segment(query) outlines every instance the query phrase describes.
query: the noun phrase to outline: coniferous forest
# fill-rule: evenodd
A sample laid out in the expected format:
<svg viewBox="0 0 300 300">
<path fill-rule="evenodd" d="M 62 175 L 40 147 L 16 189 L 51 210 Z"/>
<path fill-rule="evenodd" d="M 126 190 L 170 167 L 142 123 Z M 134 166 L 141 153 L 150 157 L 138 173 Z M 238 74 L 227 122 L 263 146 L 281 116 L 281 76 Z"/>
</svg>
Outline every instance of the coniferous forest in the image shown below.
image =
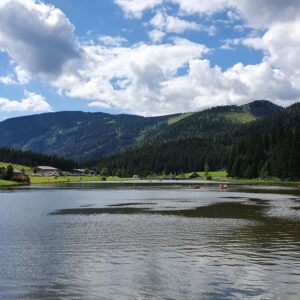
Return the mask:
<svg viewBox="0 0 300 300">
<path fill-rule="evenodd" d="M 50 165 L 66 171 L 77 167 L 94 169 L 100 173 L 104 168 L 106 174 L 127 177 L 136 174 L 143 176 L 158 174 L 183 173 L 204 170 L 204 165 L 208 165 L 211 171 L 226 169 L 229 177 L 240 178 L 276 178 L 294 180 L 300 179 L 300 104 L 298 103 L 284 109 L 266 101 L 257 101 L 240 107 L 235 106 L 219 107 L 196 113 L 161 117 L 153 122 L 154 126 L 146 127 L 150 124 L 146 117 L 146 125 L 141 125 L 142 131 L 137 130 L 134 137 L 130 128 L 123 130 L 124 137 L 118 127 L 110 127 L 111 131 L 115 130 L 121 139 L 126 139 L 130 132 L 132 142 L 118 151 L 113 151 L 106 155 L 100 154 L 94 160 L 70 160 L 68 155 L 62 151 L 60 157 L 49 154 L 42 154 L 30 151 L 24 151 L 7 148 L 0 148 L 0 161 L 34 166 L 39 165 Z M 100 144 L 95 148 L 104 147 L 109 140 L 109 145 L 118 143 L 114 134 L 111 138 L 107 135 L 104 145 Z M 94 151 L 94 139 L 91 144 L 84 140 L 86 152 Z M 76 140 L 77 144 L 80 131 L 77 126 Z M 8 122 L 16 125 L 20 120 Z M 132 122 L 127 120 L 128 125 L 132 126 Z M 49 118 L 49 114 L 45 114 L 46 118 Z M 30 129 L 26 135 L 30 136 Z M 55 143 L 60 143 L 58 138 Z M 125 117 L 131 119 L 130 115 Z M 144 119 L 139 119 L 140 123 Z M 9 130 L 13 130 L 13 125 Z"/>
<path fill-rule="evenodd" d="M 126 175 L 138 174 L 142 175 L 151 174 L 178 173 L 191 171 L 204 170 L 204 166 L 207 162 L 211 170 L 227 169 L 229 176 L 237 178 L 268 178 L 273 177 L 293 180 L 300 179 L 300 107 L 299 103 L 284 110 L 275 112 L 252 122 L 243 124 L 235 129 L 226 130 L 226 126 L 222 131 L 211 134 L 206 134 L 201 138 L 188 138 L 162 142 L 158 140 L 149 144 L 133 148 L 111 156 L 103 158 L 97 162 L 98 168 L 107 167 L 111 173 L 120 172 Z"/>
<path fill-rule="evenodd" d="M 39 165 L 43 165 L 52 166 L 62 170 L 68 171 L 74 169 L 79 165 L 75 161 L 55 156 L 47 155 L 39 153 L 28 151 L 24 151 L 6 148 L 0 148 L 0 162 L 12 163 L 17 164 L 34 167 Z"/>
<path fill-rule="evenodd" d="M 228 165 L 227 170 L 229 176 L 240 178 L 263 178 L 274 177 L 282 179 L 286 179 L 295 180 L 300 178 L 300 126 L 292 129 L 281 128 L 274 130 L 270 133 L 262 134 L 254 134 L 241 139 L 234 143 L 229 153 Z"/>
</svg>

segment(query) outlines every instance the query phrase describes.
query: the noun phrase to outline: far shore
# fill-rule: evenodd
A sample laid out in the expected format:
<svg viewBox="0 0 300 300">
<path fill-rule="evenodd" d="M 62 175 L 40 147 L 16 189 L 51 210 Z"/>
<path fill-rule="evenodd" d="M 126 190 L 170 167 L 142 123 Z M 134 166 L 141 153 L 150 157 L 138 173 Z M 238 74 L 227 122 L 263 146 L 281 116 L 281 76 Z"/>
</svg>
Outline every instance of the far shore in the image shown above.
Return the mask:
<svg viewBox="0 0 300 300">
<path fill-rule="evenodd" d="M 48 177 L 40 176 L 30 177 L 30 186 L 52 185 L 74 183 L 92 183 L 115 184 L 119 183 L 126 184 L 165 184 L 172 185 L 181 184 L 185 185 L 218 184 L 238 184 L 261 185 L 279 186 L 296 187 L 300 187 L 300 182 L 279 180 L 280 179 L 242 179 L 228 178 L 225 171 L 219 171 L 217 172 L 209 172 L 209 181 L 203 172 L 197 172 L 200 177 L 193 179 L 188 178 L 191 173 L 187 173 L 183 176 L 179 176 L 171 178 L 167 176 L 150 176 L 143 178 L 123 178 L 112 176 L 105 177 L 101 176 L 61 176 L 53 177 L 55 176 Z M 19 186 L 24 184 L 19 182 L 3 180 L 0 180 L 0 188 Z"/>
<path fill-rule="evenodd" d="M 30 186 L 50 186 L 62 184 L 66 184 L 70 183 L 75 184 L 80 183 L 91 184 L 95 183 L 100 184 L 133 184 L 140 185 L 147 184 L 164 185 L 162 184 L 171 185 L 192 185 L 190 186 L 199 185 L 222 184 L 240 184 L 259 185 L 278 186 L 295 187 L 299 187 L 300 182 L 295 182 L 278 180 L 244 179 L 231 179 L 224 177 L 214 177 L 210 180 L 206 180 L 205 178 L 190 179 L 186 178 L 173 178 L 175 179 L 155 177 L 151 178 L 150 177 L 141 179 L 131 178 L 108 177 L 104 179 L 102 176 L 61 176 L 59 177 L 30 177 Z M 12 181 L 0 180 L 0 187 L 7 188 L 17 186 L 22 186 L 25 185 L 19 182 Z"/>
<path fill-rule="evenodd" d="M 270 179 L 266 180 L 260 179 L 236 179 L 227 177 L 226 171 L 218 171 L 214 172 L 210 172 L 211 179 L 207 180 L 205 176 L 204 172 L 198 172 L 200 178 L 190 179 L 187 177 L 192 173 L 186 173 L 184 177 L 169 178 L 168 176 L 150 176 L 143 178 L 123 178 L 112 176 L 106 177 L 104 181 L 102 176 L 79 176 L 45 177 L 31 177 L 31 185 L 52 185 L 56 183 L 100 183 L 107 184 L 111 183 L 136 184 L 146 184 L 150 183 L 155 184 L 185 184 L 189 185 L 206 184 L 240 184 L 261 185 L 298 187 L 300 184 L 300 182 L 285 181 L 277 179 Z"/>
</svg>

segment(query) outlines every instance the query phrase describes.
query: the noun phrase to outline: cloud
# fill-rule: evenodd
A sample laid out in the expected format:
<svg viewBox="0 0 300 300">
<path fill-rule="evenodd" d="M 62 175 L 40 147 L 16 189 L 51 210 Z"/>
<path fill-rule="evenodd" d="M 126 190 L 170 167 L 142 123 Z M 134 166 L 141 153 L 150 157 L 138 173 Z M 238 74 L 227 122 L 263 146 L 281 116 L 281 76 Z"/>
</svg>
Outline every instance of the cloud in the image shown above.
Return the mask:
<svg viewBox="0 0 300 300">
<path fill-rule="evenodd" d="M 211 15 L 218 12 L 227 10 L 229 18 L 237 20 L 242 16 L 247 21 L 250 26 L 257 28 L 268 28 L 273 24 L 277 22 L 296 20 L 299 16 L 300 4 L 299 0 L 263 0 L 265 1 L 257 0 L 181 0 L 164 0 L 165 4 L 170 1 L 178 5 L 181 13 L 186 15 L 197 14 L 202 14 Z"/>
<path fill-rule="evenodd" d="M 2 0 L 0 4 L 0 49 L 8 53 L 15 63 L 28 72 L 34 75 L 53 76 L 61 72 L 68 61 L 79 57 L 74 38 L 74 28 L 62 11 L 52 6 L 30 0 Z"/>
<path fill-rule="evenodd" d="M 232 20 L 240 20 L 242 16 L 252 27 L 261 28 L 268 28 L 272 24 L 278 22 L 295 20 L 299 17 L 300 3 L 298 0 L 263 0 L 265 1 L 257 0 L 146 0 L 142 1 L 138 0 L 114 0 L 116 4 L 120 6 L 127 16 L 134 18 L 141 18 L 143 14 L 146 10 L 152 9 L 158 6 L 166 7 L 168 4 L 172 3 L 178 6 L 179 10 L 182 15 L 191 15 L 195 14 L 204 15 L 212 15 L 218 12 L 227 10 L 228 17 Z"/>
<path fill-rule="evenodd" d="M 167 5 L 168 3 L 172 3 L 178 5 L 182 14 L 196 14 L 194 13 L 203 14 L 201 13 L 211 14 L 219 10 L 225 9 L 227 6 L 229 1 L 225 0 L 164 0 L 114 0 L 116 4 L 120 6 L 125 13 L 126 17 L 133 18 L 141 18 L 146 10 L 155 8 L 160 5 Z"/>
<path fill-rule="evenodd" d="M 260 50 L 264 51 L 267 50 L 266 47 L 264 40 L 260 37 L 246 37 L 244 38 L 226 39 L 221 47 L 221 49 L 230 50 L 234 49 L 237 46 L 241 45 L 246 46 L 252 48 L 256 50 Z"/>
<path fill-rule="evenodd" d="M 297 54 L 300 53 L 299 12 L 300 4 L 290 0 L 285 1 L 286 7 L 278 0 L 252 1 L 238 0 L 114 0 L 124 11 L 127 17 L 140 18 L 146 10 L 157 9 L 150 23 L 153 29 L 147 33 L 154 44 L 143 42 L 131 45 L 124 37 L 101 36 L 93 42 L 78 42 L 74 34 L 74 27 L 63 13 L 54 7 L 32 0 L 0 0 L 0 50 L 7 52 L 14 62 L 14 75 L 0 76 L 0 82 L 7 84 L 13 83 L 24 84 L 41 75 L 48 84 L 56 88 L 58 92 L 69 97 L 86 99 L 89 106 L 100 108 L 117 108 L 129 112 L 145 115 L 155 115 L 197 110 L 216 105 L 237 104 L 264 98 L 280 103 L 291 103 L 300 97 L 300 62 Z M 230 47 L 242 45 L 263 51 L 264 56 L 261 62 L 253 65 L 237 64 L 225 70 L 217 66 L 212 66 L 206 56 L 211 51 L 204 45 L 183 39 L 165 39 L 169 43 L 161 43 L 167 33 L 181 34 L 188 30 L 200 30 L 209 32 L 208 27 L 188 19 L 188 15 L 205 15 L 206 21 L 215 13 L 222 11 L 227 12 L 232 27 L 240 24 L 252 28 L 256 34 L 237 38 L 225 41 L 225 46 Z M 10 108 L 38 111 L 52 109 L 43 97 L 32 93 L 27 93 L 22 101 L 12 101 L 2 98 L 0 104 L 2 110 Z M 180 14 L 171 13 L 163 6 L 170 3 L 175 4 Z M 276 11 L 282 9 L 282 15 Z"/>
<path fill-rule="evenodd" d="M 169 106 L 161 96 L 161 92 L 164 81 L 176 77 L 180 69 L 186 67 L 191 59 L 199 58 L 209 51 L 205 46 L 182 39 L 175 39 L 172 43 L 156 45 L 149 45 L 142 43 L 127 48 L 123 47 L 108 48 L 100 45 L 88 45 L 84 46 L 84 58 L 77 75 L 73 72 L 64 74 L 53 83 L 58 88 L 69 97 L 82 98 L 92 100 L 90 105 L 94 107 L 117 107 L 128 111 L 146 115 L 153 114 L 167 113 Z M 172 111 L 177 109 L 174 105 Z"/>
<path fill-rule="evenodd" d="M 120 46 L 128 42 L 127 39 L 120 36 L 112 37 L 114 36 L 105 35 L 101 35 L 103 36 L 99 36 L 98 39 L 103 45 L 116 47 L 119 46 Z"/>
<path fill-rule="evenodd" d="M 149 24 L 161 31 L 165 31 L 169 33 L 184 33 L 184 32 L 189 30 L 198 31 L 205 31 L 212 35 L 215 31 L 215 27 L 213 26 L 205 26 L 191 21 L 187 21 L 178 17 L 171 16 L 166 13 L 162 11 L 160 11 L 156 13 L 156 15 L 150 20 Z"/>
<path fill-rule="evenodd" d="M 267 59 L 256 65 L 244 65 L 240 63 L 224 71 L 218 66 L 212 67 L 209 61 L 201 57 L 210 51 L 204 46 L 181 39 L 176 39 L 173 43 L 156 45 L 138 44 L 130 48 L 121 47 L 111 48 L 95 45 L 85 47 L 85 63 L 79 71 L 80 76 L 74 76 L 74 73 L 62 77 L 54 84 L 69 97 L 90 99 L 89 106 L 99 108 L 117 107 L 127 111 L 145 115 L 157 115 L 198 110 L 212 106 L 245 103 L 257 99 L 269 99 L 280 104 L 293 103 L 300 95 L 300 91 L 291 81 L 290 76 L 278 68 L 274 67 L 271 61 Z M 184 69 L 188 73 L 184 75 L 179 75 L 179 71 Z"/>
<path fill-rule="evenodd" d="M 190 62 L 188 74 L 180 77 L 175 78 L 165 83 L 165 87 L 163 93 L 165 98 L 169 98 L 181 108 L 185 111 L 191 111 L 219 105 L 238 104 L 248 102 L 257 99 L 269 99 L 282 104 L 281 99 L 293 100 L 300 95 L 299 91 L 293 88 L 288 78 L 278 69 L 273 69 L 271 65 L 267 62 L 256 65 L 245 66 L 241 64 L 236 65 L 224 72 L 218 67 L 211 67 L 209 61 L 196 59 Z M 190 100 L 184 103 L 184 99 Z"/>
<path fill-rule="evenodd" d="M 16 83 L 16 82 L 12 74 L 11 74 L 4 76 L 0 76 L 0 83 L 7 85 L 17 84 Z"/>
<path fill-rule="evenodd" d="M 236 8 L 245 19 L 246 19 L 250 26 L 257 28 L 270 28 L 274 24 L 278 22 L 293 21 L 299 18 L 300 4 L 299 0 L 263 0 L 265 1 L 257 0 L 227 0 L 227 6 L 231 6 Z"/>
<path fill-rule="evenodd" d="M 153 43 L 157 43 L 161 42 L 164 37 L 165 37 L 166 33 L 160 30 L 155 29 L 148 32 L 148 34 L 150 39 Z"/>
<path fill-rule="evenodd" d="M 299 58 L 300 48 L 300 33 L 299 29 L 300 23 L 300 17 L 299 20 L 282 22 L 275 24 L 264 34 L 263 39 L 264 42 L 267 46 L 269 54 L 269 60 L 275 65 L 281 68 L 286 73 L 292 75 L 292 74 L 300 76 L 300 62 Z"/>
<path fill-rule="evenodd" d="M 31 92 L 25 91 L 23 99 L 19 101 L 11 100 L 10 100 L 6 98 L 0 98 L 0 111 L 5 112 L 48 112 L 52 111 L 52 109 L 43 96 L 36 94 Z"/>
<path fill-rule="evenodd" d="M 186 15 L 191 14 L 212 14 L 218 11 L 220 11 L 224 9 L 229 5 L 230 5 L 230 1 L 226 0 L 204 0 L 198 1 L 200 0 L 169 0 L 172 2 L 179 5 L 181 13 Z"/>
<path fill-rule="evenodd" d="M 300 98 L 300 61 L 297 56 L 300 51 L 300 2 L 296 0 L 283 1 L 279 0 L 200 0 L 167 0 L 162 3 L 161 12 L 157 13 L 150 23 L 159 31 L 182 33 L 190 24 L 180 24 L 184 26 L 176 26 L 180 23 L 174 22 L 172 27 L 168 21 L 169 16 L 164 12 L 164 6 L 171 2 L 177 5 L 181 16 L 198 15 L 208 17 L 222 11 L 226 12 L 234 28 L 253 28 L 257 34 L 226 40 L 222 47 L 230 49 L 238 45 L 246 46 L 263 52 L 264 56 L 260 64 L 246 66 L 238 64 L 224 71 L 217 67 L 212 68 L 207 60 L 191 59 L 186 69 L 188 74 L 183 76 L 179 76 L 166 80 L 162 83 L 164 88 L 160 90 L 160 98 L 162 102 L 168 103 L 168 99 L 172 97 L 174 106 L 178 106 L 178 111 L 185 106 L 181 103 L 186 103 L 185 110 L 189 106 L 191 110 L 219 103 L 237 103 L 257 98 L 262 98 L 290 103 Z M 176 16 L 176 20 L 186 21 Z"/>
<path fill-rule="evenodd" d="M 118 0 L 114 0 L 116 4 L 120 6 L 121 8 L 125 13 L 126 17 L 131 18 L 141 18 L 145 10 L 151 9 L 155 7 L 164 2 L 164 0 Z"/>
<path fill-rule="evenodd" d="M 0 83 L 7 85 L 20 85 L 27 84 L 30 80 L 31 79 L 29 73 L 25 70 L 23 69 L 19 66 L 15 66 L 14 70 L 15 71 L 5 76 L 0 76 Z"/>
<path fill-rule="evenodd" d="M 17 83 L 22 84 L 27 84 L 29 81 L 30 83 L 31 77 L 28 71 L 27 71 L 20 66 L 19 65 L 15 67 L 15 72 L 17 80 Z"/>
</svg>

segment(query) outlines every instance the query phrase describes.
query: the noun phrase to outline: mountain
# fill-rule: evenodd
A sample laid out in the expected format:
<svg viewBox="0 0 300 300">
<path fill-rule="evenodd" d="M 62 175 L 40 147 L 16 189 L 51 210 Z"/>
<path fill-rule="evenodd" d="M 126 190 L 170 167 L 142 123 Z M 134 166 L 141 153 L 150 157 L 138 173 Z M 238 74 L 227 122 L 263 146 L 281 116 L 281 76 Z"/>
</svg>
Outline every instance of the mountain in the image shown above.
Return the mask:
<svg viewBox="0 0 300 300">
<path fill-rule="evenodd" d="M 283 110 L 283 108 L 265 100 L 261 100 L 240 106 L 219 106 L 199 112 L 191 114 L 182 115 L 180 119 L 177 115 L 176 119 L 179 121 L 175 122 L 161 123 L 158 129 L 148 131 L 144 136 L 144 141 L 148 142 L 152 140 L 161 140 L 165 141 L 199 137 L 211 136 L 222 132 L 231 131 L 244 124 L 246 124 L 271 115 L 275 113 Z"/>
<path fill-rule="evenodd" d="M 31 167 L 46 165 L 52 166 L 65 171 L 70 171 L 73 169 L 78 167 L 78 163 L 74 161 L 62 158 L 55 156 L 46 155 L 46 154 L 35 153 L 31 151 L 24 151 L 12 149 L 4 148 L 0 148 L 0 167 L 6 165 L 2 163 L 4 163 L 21 165 Z"/>
<path fill-rule="evenodd" d="M 70 158 L 76 160 L 93 160 L 119 152 L 125 149 L 139 147 L 155 143 L 200 138 L 208 138 L 221 133 L 230 132 L 241 126 L 282 111 L 282 108 L 267 101 L 255 101 L 246 105 L 240 106 L 221 106 L 194 113 L 172 115 L 159 117 L 145 117 L 130 115 L 113 115 L 102 113 L 68 112 L 56 112 L 10 119 L 0 123 L 0 147 L 8 147 L 23 150 L 27 150 Z"/>
<path fill-rule="evenodd" d="M 163 173 L 196 171 L 204 169 L 204 165 L 208 163 L 211 171 L 226 168 L 231 176 L 236 177 L 257 178 L 261 173 L 265 176 L 295 179 L 299 178 L 300 144 L 300 103 L 291 106 L 286 109 L 279 108 L 270 114 L 261 109 L 266 103 L 256 102 L 254 106 L 215 108 L 208 111 L 193 115 L 190 121 L 186 118 L 176 124 L 178 132 L 178 138 L 172 140 L 158 138 L 151 140 L 144 144 L 101 159 L 96 163 L 99 169 L 106 167 L 113 173 L 121 170 L 124 175 L 138 174 L 143 175 L 154 173 L 159 174 Z M 205 117 L 206 113 L 216 120 L 203 131 L 194 129 L 197 126 L 210 124 Z M 245 110 L 248 116 L 258 116 L 255 120 L 245 122 Z M 231 120 L 234 115 L 234 120 L 228 123 L 224 122 L 224 114 L 228 119 L 228 113 Z M 176 129 L 167 129 L 169 138 Z M 189 135 L 191 129 L 198 133 L 193 137 Z M 180 122 L 184 122 L 185 126 L 178 126 Z M 202 121 L 195 122 L 195 116 Z M 162 131 L 161 135 L 166 135 L 166 131 Z M 186 137 L 182 136 L 185 129 Z M 239 115 L 238 110 L 244 111 Z M 217 110 L 218 114 L 211 114 Z"/>
<path fill-rule="evenodd" d="M 265 117 L 270 116 L 279 111 L 281 111 L 284 109 L 283 108 L 273 103 L 266 100 L 257 100 L 250 103 L 246 104 L 240 107 L 244 110 L 244 111 L 249 113 L 256 117 Z"/>
<path fill-rule="evenodd" d="M 229 152 L 227 168 L 228 173 L 230 177 L 251 178 L 267 178 L 272 177 L 279 178 L 283 180 L 287 179 L 296 181 L 300 179 L 300 102 L 285 109 L 282 113 L 273 115 L 268 118 L 256 122 L 247 128 L 239 138 L 234 140 Z"/>
<path fill-rule="evenodd" d="M 127 147 L 135 143 L 138 136 L 144 131 L 155 127 L 162 122 L 166 121 L 169 117 L 160 117 L 146 118 L 138 116 L 126 115 L 113 115 L 102 113 L 70 112 L 57 112 L 9 119 L 0 123 L 0 146 L 13 148 L 23 150 L 29 150 L 37 152 L 61 156 L 78 160 L 83 160 L 94 159 L 100 156 L 111 154 Z"/>
</svg>

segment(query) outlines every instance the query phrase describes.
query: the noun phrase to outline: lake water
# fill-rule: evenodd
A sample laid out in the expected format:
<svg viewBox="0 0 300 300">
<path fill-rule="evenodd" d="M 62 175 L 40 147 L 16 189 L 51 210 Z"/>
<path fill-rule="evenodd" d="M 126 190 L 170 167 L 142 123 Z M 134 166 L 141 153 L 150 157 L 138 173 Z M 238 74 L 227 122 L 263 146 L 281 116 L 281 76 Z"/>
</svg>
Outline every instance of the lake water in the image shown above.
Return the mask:
<svg viewBox="0 0 300 300">
<path fill-rule="evenodd" d="M 199 190 L 192 190 L 180 184 L 172 186 L 150 185 L 101 185 L 93 184 L 38 188 L 0 190 L 0 299 L 248 299 L 300 299 L 300 190 L 289 188 L 242 186 L 230 185 L 226 191 L 219 191 L 217 184 L 203 185 Z"/>
</svg>

